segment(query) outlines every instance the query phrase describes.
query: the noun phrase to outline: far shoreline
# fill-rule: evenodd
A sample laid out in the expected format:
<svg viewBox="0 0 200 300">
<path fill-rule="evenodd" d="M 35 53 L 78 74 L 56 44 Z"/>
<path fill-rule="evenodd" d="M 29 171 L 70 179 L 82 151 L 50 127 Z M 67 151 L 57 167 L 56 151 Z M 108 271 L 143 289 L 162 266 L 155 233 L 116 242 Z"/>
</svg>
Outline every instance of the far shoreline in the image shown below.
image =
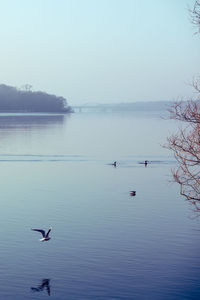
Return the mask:
<svg viewBox="0 0 200 300">
<path fill-rule="evenodd" d="M 53 112 L 49 111 L 45 112 L 37 112 L 21 111 L 0 111 L 0 116 L 3 115 L 67 115 L 73 113 L 74 113 L 73 109 L 72 111 L 62 112 Z"/>
</svg>

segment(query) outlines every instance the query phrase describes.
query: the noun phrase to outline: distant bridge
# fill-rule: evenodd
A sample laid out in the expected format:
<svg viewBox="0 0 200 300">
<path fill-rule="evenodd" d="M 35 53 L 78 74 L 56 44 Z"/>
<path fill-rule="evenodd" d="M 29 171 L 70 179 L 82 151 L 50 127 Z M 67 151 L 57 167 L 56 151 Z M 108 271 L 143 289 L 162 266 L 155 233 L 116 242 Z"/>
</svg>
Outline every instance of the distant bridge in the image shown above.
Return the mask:
<svg viewBox="0 0 200 300">
<path fill-rule="evenodd" d="M 71 106 L 75 113 L 76 112 L 88 112 L 92 111 L 101 112 L 112 111 L 113 105 L 111 104 L 82 104 L 84 105 L 79 105 Z"/>
<path fill-rule="evenodd" d="M 171 101 L 150 101 L 148 102 L 140 102 L 120 103 L 101 104 L 97 103 L 86 103 L 82 105 L 72 106 L 73 110 L 76 112 L 111 112 L 116 111 L 114 112 L 121 111 L 136 111 L 134 112 L 143 111 L 149 112 L 156 111 L 166 111 L 169 106 L 171 105 Z"/>
</svg>

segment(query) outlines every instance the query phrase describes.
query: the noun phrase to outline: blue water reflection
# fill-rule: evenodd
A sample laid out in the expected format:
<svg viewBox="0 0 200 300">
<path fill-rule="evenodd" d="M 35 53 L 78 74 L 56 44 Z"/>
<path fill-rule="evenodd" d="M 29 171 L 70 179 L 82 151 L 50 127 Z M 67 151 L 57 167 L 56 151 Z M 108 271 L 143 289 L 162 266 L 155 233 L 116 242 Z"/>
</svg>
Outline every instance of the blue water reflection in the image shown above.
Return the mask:
<svg viewBox="0 0 200 300">
<path fill-rule="evenodd" d="M 63 117 L 61 122 L 47 121 L 37 126 L 37 120 L 33 121 L 31 126 L 24 126 L 23 116 L 18 117 L 14 131 L 10 131 L 9 117 L 0 128 L 1 145 L 0 152 L 0 234 L 1 238 L 0 257 L 0 299 L 42 299 L 46 298 L 63 300 L 70 299 L 104 299 L 137 300 L 156 299 L 195 300 L 200 298 L 199 277 L 200 273 L 199 254 L 200 245 L 199 238 L 199 218 L 193 218 L 193 213 L 185 200 L 179 196 L 178 186 L 170 182 L 170 169 L 174 167 L 175 162 L 168 152 L 160 146 L 168 132 L 174 125 L 157 118 L 137 118 L 108 114 L 75 114 L 68 118 Z M 52 225 L 51 240 L 43 243 L 30 231 L 33 227 L 48 228 Z M 146 159 L 150 161 L 147 167 L 138 163 Z M 130 197 L 129 190 L 136 190 L 136 197 Z M 151 132 L 146 140 L 143 132 Z M 117 164 L 116 168 L 109 164 L 116 160 Z"/>
</svg>

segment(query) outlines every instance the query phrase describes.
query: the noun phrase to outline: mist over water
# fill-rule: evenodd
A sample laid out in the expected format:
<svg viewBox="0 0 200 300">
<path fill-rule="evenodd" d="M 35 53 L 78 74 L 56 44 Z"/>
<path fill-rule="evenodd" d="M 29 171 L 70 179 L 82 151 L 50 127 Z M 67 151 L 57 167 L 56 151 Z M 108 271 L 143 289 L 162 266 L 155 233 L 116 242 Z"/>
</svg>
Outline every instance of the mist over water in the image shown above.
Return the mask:
<svg viewBox="0 0 200 300">
<path fill-rule="evenodd" d="M 179 300 L 200 299 L 199 277 L 200 273 L 199 254 L 199 219 L 194 216 L 190 206 L 179 194 L 179 187 L 171 182 L 170 170 L 175 166 L 175 161 L 169 152 L 161 146 L 166 140 L 166 136 L 177 127 L 174 123 L 161 119 L 159 114 L 150 115 L 127 113 L 80 113 L 68 115 L 0 115 L 0 235 L 1 239 L 0 256 L 0 299 L 42 299 L 47 298 L 63 300 L 84 299 L 162 300 L 168 299 Z M 31 231 L 33 227 L 47 230 L 52 225 L 51 240 L 44 243 L 38 242 L 41 237 L 39 233 Z M 145 160 L 151 161 L 146 167 L 139 163 Z M 136 191 L 136 197 L 129 196 L 131 189 Z M 112 166 L 113 161 L 117 161 L 117 167 Z"/>
</svg>

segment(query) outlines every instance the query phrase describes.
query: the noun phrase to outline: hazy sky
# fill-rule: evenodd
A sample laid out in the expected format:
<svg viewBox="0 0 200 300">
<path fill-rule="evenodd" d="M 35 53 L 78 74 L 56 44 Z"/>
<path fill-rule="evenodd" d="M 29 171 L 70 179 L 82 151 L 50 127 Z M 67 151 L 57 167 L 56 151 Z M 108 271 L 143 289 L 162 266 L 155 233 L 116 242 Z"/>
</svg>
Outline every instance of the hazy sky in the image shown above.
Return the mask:
<svg viewBox="0 0 200 300">
<path fill-rule="evenodd" d="M 40 90 L 66 97 L 70 105 L 78 103 L 97 102 L 101 103 L 112 102 L 174 100 L 178 97 L 193 95 L 193 90 L 189 84 L 194 76 L 199 74 L 200 68 L 200 35 L 194 35 L 195 30 L 189 19 L 187 8 L 193 6 L 195 0 L 5 0 L 0 0 L 0 35 L 1 39 L 0 54 L 0 83 L 20 87 L 27 83 L 32 85 L 34 90 Z"/>
</svg>

